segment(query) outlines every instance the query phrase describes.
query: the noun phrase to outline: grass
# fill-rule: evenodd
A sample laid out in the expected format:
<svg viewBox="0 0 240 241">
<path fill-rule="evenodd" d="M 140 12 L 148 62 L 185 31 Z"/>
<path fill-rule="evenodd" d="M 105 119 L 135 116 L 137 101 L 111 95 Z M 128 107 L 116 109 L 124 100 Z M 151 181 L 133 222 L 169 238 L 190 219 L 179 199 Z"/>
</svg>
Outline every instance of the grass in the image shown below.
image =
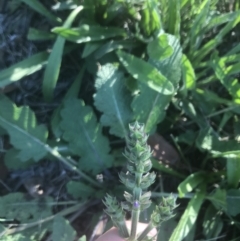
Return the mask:
<svg viewBox="0 0 240 241">
<path fill-rule="evenodd" d="M 176 217 L 169 221 L 170 231 L 163 227 L 161 231 L 161 240 L 237 240 L 239 236 L 239 181 L 240 177 L 239 142 L 240 131 L 239 108 L 239 71 L 240 7 L 238 1 L 183 0 L 178 2 L 147 0 L 136 3 L 132 1 L 62 1 L 53 6 L 47 1 L 24 1 L 7 2 L 6 12 L 0 15 L 1 24 L 0 35 L 0 85 L 1 89 L 0 114 L 0 165 L 4 167 L 0 177 L 0 236 L 2 240 L 59 240 L 59 225 L 65 228 L 67 236 L 62 240 L 76 240 L 85 234 L 89 239 L 102 216 L 104 207 L 101 201 L 107 192 L 122 201 L 124 188 L 118 181 L 118 173 L 125 168 L 126 162 L 121 154 L 125 146 L 126 132 L 129 123 L 136 120 L 145 124 L 145 132 L 159 136 L 149 143 L 154 151 L 153 168 L 158 177 L 152 188 L 153 207 L 163 198 L 174 192 L 179 204 Z M 84 221 L 87 214 L 88 225 L 78 224 Z M 93 214 L 89 205 L 95 205 Z M 148 219 L 151 212 L 145 212 Z M 26 209 L 26 204 L 32 208 Z M 30 184 L 26 186 L 26 179 Z"/>
</svg>

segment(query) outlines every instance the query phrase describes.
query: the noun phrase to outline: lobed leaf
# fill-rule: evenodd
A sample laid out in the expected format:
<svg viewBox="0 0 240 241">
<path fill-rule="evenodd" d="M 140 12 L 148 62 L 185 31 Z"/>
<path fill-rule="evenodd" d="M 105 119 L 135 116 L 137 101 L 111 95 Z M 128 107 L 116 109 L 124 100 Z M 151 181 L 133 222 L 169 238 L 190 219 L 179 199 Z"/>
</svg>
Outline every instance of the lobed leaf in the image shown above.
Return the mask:
<svg viewBox="0 0 240 241">
<path fill-rule="evenodd" d="M 34 164 L 34 160 L 31 159 L 23 162 L 20 160 L 19 155 L 20 151 L 14 148 L 9 148 L 11 149 L 8 149 L 4 157 L 4 162 L 6 166 L 9 170 L 19 170 L 19 169 L 23 170 L 28 168 Z"/>
<path fill-rule="evenodd" d="M 67 92 L 64 97 L 64 101 L 65 100 L 69 98 L 77 98 L 80 88 L 83 79 L 83 75 L 85 71 L 85 66 L 83 66 L 76 78 L 72 84 L 69 88 Z M 61 117 L 60 113 L 63 106 L 63 103 L 61 103 L 55 110 L 52 116 L 51 121 L 52 132 L 53 132 L 56 138 L 60 138 L 62 134 L 62 131 L 60 127 Z"/>
<path fill-rule="evenodd" d="M 48 133 L 46 127 L 42 125 L 37 125 L 36 119 L 34 114 L 29 107 L 24 106 L 19 108 L 14 104 L 6 97 L 2 95 L 0 97 L 0 126 L 4 128 L 8 133 L 10 137 L 10 142 L 15 148 L 19 150 L 18 158 L 22 161 L 27 161 L 31 159 L 38 161 L 44 157 L 47 153 L 45 146 L 46 141 Z"/>
<path fill-rule="evenodd" d="M 108 154 L 110 150 L 109 144 L 107 138 L 103 136 L 101 132 L 101 128 L 98 124 L 95 116 L 91 107 L 85 106 L 84 101 L 73 98 L 64 101 L 64 107 L 61 112 L 62 120 L 60 125 L 63 131 L 63 139 L 69 142 L 69 147 L 72 152 L 80 156 L 79 165 L 79 170 L 90 171 L 96 174 L 112 166 L 112 157 Z"/>
<path fill-rule="evenodd" d="M 106 64 L 98 71 L 96 80 L 95 84 L 97 91 L 94 97 L 94 103 L 99 111 L 103 112 L 100 121 L 103 126 L 110 126 L 110 133 L 120 137 L 124 137 L 127 136 L 128 130 L 128 125 L 132 120 L 132 110 L 130 109 L 131 99 L 132 99 L 130 93 L 125 86 L 125 81 L 123 72 L 119 70 L 111 64 Z"/>
<path fill-rule="evenodd" d="M 29 223 L 43 219 L 48 217 L 52 215 L 51 206 L 47 206 L 43 209 L 40 209 L 38 204 L 36 200 L 31 200 L 26 203 L 25 194 L 23 193 L 18 192 L 14 192 L 7 195 L 3 196 L 0 197 L 0 215 L 1 217 L 5 217 L 7 219 L 13 219 L 19 222 Z M 45 202 L 51 202 L 53 198 L 47 197 L 46 198 Z M 15 207 L 17 206 L 18 208 Z"/>
</svg>

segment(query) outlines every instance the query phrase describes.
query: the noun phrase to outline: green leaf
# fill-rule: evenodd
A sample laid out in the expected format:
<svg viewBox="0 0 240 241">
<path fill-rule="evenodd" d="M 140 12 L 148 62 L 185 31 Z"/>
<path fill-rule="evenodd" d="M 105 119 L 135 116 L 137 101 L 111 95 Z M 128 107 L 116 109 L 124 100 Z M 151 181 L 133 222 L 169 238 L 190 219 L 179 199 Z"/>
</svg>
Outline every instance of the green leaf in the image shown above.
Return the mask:
<svg viewBox="0 0 240 241">
<path fill-rule="evenodd" d="M 208 54 L 212 51 L 216 49 L 217 46 L 221 43 L 222 43 L 223 39 L 227 33 L 228 34 L 240 21 L 240 15 L 237 16 L 231 21 L 226 24 L 219 32 L 214 38 L 209 41 L 201 48 L 197 51 L 193 51 L 192 53 L 193 53 L 191 58 L 195 65 L 196 65 Z"/>
<path fill-rule="evenodd" d="M 169 220 L 162 223 L 159 229 L 159 231 L 157 241 L 169 240 L 169 239 L 171 236 L 173 232 L 177 225 L 177 221 L 173 218 Z"/>
<path fill-rule="evenodd" d="M 7 151 L 4 157 L 4 162 L 6 166 L 9 170 L 14 170 L 25 169 L 29 167 L 34 164 L 33 160 L 24 161 L 24 162 L 20 160 L 18 156 L 19 156 L 20 151 L 13 148 L 12 148 L 8 150 Z"/>
<path fill-rule="evenodd" d="M 240 70 L 240 64 L 238 63 L 236 63 L 232 65 L 227 67 L 226 72 L 227 70 L 227 74 L 228 76 L 233 75 L 239 74 Z"/>
<path fill-rule="evenodd" d="M 58 34 L 67 40 L 77 43 L 81 43 L 93 41 L 97 41 L 115 37 L 119 36 L 124 37 L 126 37 L 126 31 L 120 28 L 108 27 L 96 26 L 84 24 L 77 28 L 68 28 L 64 26 L 62 27 L 57 27 L 51 30 L 55 33 Z"/>
<path fill-rule="evenodd" d="M 173 86 L 169 80 L 164 76 L 154 67 L 150 64 L 138 58 L 133 55 L 128 54 L 118 50 L 117 54 L 121 62 L 126 69 L 133 77 L 149 87 L 154 90 L 164 95 L 170 95 L 174 93 L 174 89 Z"/>
<path fill-rule="evenodd" d="M 236 215 L 240 214 L 240 190 L 238 189 L 231 189 L 227 191 L 227 213 L 232 216 L 236 216 Z"/>
<path fill-rule="evenodd" d="M 170 45 L 168 41 L 168 35 L 166 34 L 161 34 L 160 36 L 149 43 L 147 47 L 148 54 L 151 59 L 159 60 L 160 61 L 170 57 L 173 53 L 173 49 Z"/>
<path fill-rule="evenodd" d="M 158 92 L 147 86 L 141 82 L 138 83 L 139 90 L 139 94 L 135 95 L 131 106 L 134 112 L 135 119 L 145 124 L 145 131 L 148 132 L 154 131 L 154 129 L 158 123 L 162 121 L 165 117 L 166 109 L 172 98 L 172 95 L 167 95 Z M 167 36 L 168 45 L 173 49 L 172 55 L 167 58 L 160 60 L 152 59 L 152 52 L 151 48 L 148 48 L 149 62 L 154 65 L 157 70 L 177 89 L 181 76 L 181 55 L 182 57 L 181 48 L 179 42 L 174 36 L 168 35 Z M 164 54 L 164 49 L 162 49 L 162 50 Z M 160 52 L 161 48 L 158 49 Z M 161 57 L 161 53 L 159 52 L 159 53 Z"/>
<path fill-rule="evenodd" d="M 110 155 L 108 154 L 110 150 L 109 144 L 107 138 L 103 136 L 101 132 L 101 128 L 98 124 L 95 116 L 91 107 L 85 106 L 84 102 L 80 100 L 76 99 L 69 99 L 64 102 L 64 108 L 61 112 L 62 119 L 61 126 L 64 133 L 63 138 L 64 139 L 69 142 L 69 147 L 72 152 L 81 156 L 79 163 L 79 167 L 81 170 L 90 171 L 96 174 L 102 171 L 107 168 L 111 167 L 113 161 Z"/>
<path fill-rule="evenodd" d="M 229 158 L 234 158 L 238 156 L 240 152 L 239 149 L 239 144 L 237 141 L 233 140 L 222 140 L 224 141 L 219 140 L 212 128 L 204 128 L 199 131 L 199 135 L 196 141 L 197 147 L 201 150 L 207 150 L 211 153 L 216 156 L 225 156 Z"/>
<path fill-rule="evenodd" d="M 84 200 L 90 197 L 93 197 L 96 192 L 96 190 L 91 187 L 90 186 L 85 184 L 81 182 L 73 181 L 69 181 L 67 184 L 67 189 L 68 193 L 74 197 L 76 199 L 80 198 Z"/>
<path fill-rule="evenodd" d="M 199 8 L 198 13 L 196 16 L 196 17 L 193 22 L 190 33 L 190 47 L 192 51 L 196 51 L 199 47 L 204 36 L 204 35 L 202 32 L 207 24 L 208 14 L 209 16 L 210 10 L 210 2 L 209 0 L 204 0 Z"/>
<path fill-rule="evenodd" d="M 27 161 L 31 159 L 38 161 L 44 157 L 47 153 L 44 145 L 45 145 L 48 133 L 46 127 L 42 125 L 37 125 L 36 119 L 34 114 L 29 107 L 24 106 L 19 108 L 14 105 L 7 97 L 0 95 L 0 125 L 7 131 L 10 136 L 11 143 L 15 148 L 19 150 L 18 158 L 22 161 Z"/>
<path fill-rule="evenodd" d="M 197 123 L 200 127 L 201 129 L 205 127 L 206 126 L 206 122 L 204 117 L 198 113 L 197 112 L 195 108 L 196 107 L 198 107 L 195 105 L 187 99 L 186 98 L 182 98 L 181 102 L 179 107 L 180 107 L 183 113 L 192 119 L 193 122 Z"/>
<path fill-rule="evenodd" d="M 123 40 L 112 40 L 108 42 L 103 45 L 94 53 L 94 57 L 97 59 L 103 58 L 102 57 L 106 54 L 118 49 L 127 49 L 131 50 L 135 48 L 139 47 L 140 43 L 139 43 L 134 40 L 129 39 L 125 39 Z"/>
<path fill-rule="evenodd" d="M 237 79 L 233 79 L 228 76 L 228 75 L 231 70 L 231 66 L 227 68 L 226 68 L 223 57 L 220 59 L 217 54 L 216 52 L 212 57 L 211 65 L 214 70 L 217 77 L 223 85 L 233 97 L 233 98 L 240 99 L 240 93 L 239 88 L 240 90 L 240 84 L 239 84 Z"/>
<path fill-rule="evenodd" d="M 180 8 L 181 0 L 168 0 L 168 20 L 167 25 L 168 32 L 176 36 L 176 37 L 180 37 L 180 29 L 181 21 Z"/>
<path fill-rule="evenodd" d="M 15 193 L 11 193 L 7 195 L 3 196 L 0 197 L 0 216 L 5 218 L 8 219 L 13 219 L 19 222 L 27 223 L 31 223 L 35 221 L 46 218 L 52 215 L 51 206 L 47 206 L 47 204 L 44 208 L 40 208 L 38 203 L 35 199 L 27 202 L 24 193 L 17 192 Z M 46 198 L 45 202 L 53 202 L 52 198 L 48 197 L 44 197 Z"/>
<path fill-rule="evenodd" d="M 228 57 L 234 54 L 239 53 L 240 49 L 240 44 L 237 44 L 236 46 L 232 48 L 229 52 L 226 53 L 225 57 Z M 240 57 L 236 58 L 239 59 L 239 58 Z"/>
<path fill-rule="evenodd" d="M 61 19 L 55 16 L 49 11 L 48 10 L 48 9 L 43 6 L 39 0 L 20 0 L 36 11 L 46 17 L 50 20 L 56 23 L 60 23 L 61 21 Z"/>
<path fill-rule="evenodd" d="M 87 241 L 85 234 L 84 236 L 80 237 L 78 241 Z"/>
<path fill-rule="evenodd" d="M 183 54 L 182 59 L 182 76 L 184 84 L 186 89 L 191 90 L 189 89 L 194 89 L 196 84 L 196 78 L 195 74 L 194 69 L 191 63 L 185 54 L 184 56 Z"/>
<path fill-rule="evenodd" d="M 170 238 L 169 241 L 182 241 L 188 234 L 193 227 L 195 223 L 199 213 L 201 206 L 204 201 L 205 196 L 206 194 L 206 190 L 205 192 L 206 187 L 204 186 L 202 186 L 200 190 L 195 194 L 188 204 L 178 224 Z"/>
<path fill-rule="evenodd" d="M 55 38 L 55 35 L 46 31 L 39 30 L 34 28 L 29 28 L 28 32 L 27 39 L 33 41 L 46 40 L 50 40 Z"/>
<path fill-rule="evenodd" d="M 224 189 L 216 188 L 218 189 L 215 189 L 213 193 L 207 196 L 207 199 L 210 200 L 216 209 L 222 211 L 222 210 L 225 211 L 227 210 L 226 196 L 227 196 L 226 190 Z"/>
<path fill-rule="evenodd" d="M 53 91 L 56 85 L 59 75 L 61 64 L 64 46 L 65 44 L 65 39 L 60 36 L 58 36 L 54 44 L 50 55 L 48 61 L 44 74 L 43 81 L 42 89 L 43 93 L 45 99 L 49 101 L 53 98 Z M 71 12 L 67 19 L 64 23 L 63 27 L 69 28 L 79 12 L 84 8 L 80 6 L 79 6 Z"/>
<path fill-rule="evenodd" d="M 82 78 L 85 71 L 86 66 L 83 66 L 76 78 L 72 84 L 69 88 L 65 96 L 64 95 L 64 100 L 68 99 L 69 98 L 77 98 L 80 88 L 83 78 Z M 51 124 L 52 130 L 56 138 L 60 138 L 62 134 L 62 131 L 60 127 L 61 117 L 60 112 L 63 106 L 63 104 L 62 102 L 54 112 L 51 119 Z"/>
<path fill-rule="evenodd" d="M 148 133 L 152 133 L 155 129 L 157 124 L 164 120 L 166 113 L 166 109 L 171 100 L 171 96 L 165 95 L 155 91 L 152 89 L 141 83 L 137 86 L 139 87 L 140 93 L 135 96 L 132 102 L 131 106 L 133 110 L 135 119 L 145 124 L 145 131 Z"/>
<path fill-rule="evenodd" d="M 173 53 L 167 58 L 162 60 L 152 59 L 151 56 L 151 52 L 148 52 L 149 57 L 150 57 L 148 62 L 156 68 L 157 68 L 159 72 L 167 78 L 173 85 L 176 91 L 177 87 L 178 89 L 179 82 L 181 78 L 181 74 L 182 56 L 182 49 L 179 41 L 175 36 L 168 34 L 167 33 L 167 38 L 169 46 L 173 49 Z"/>
<path fill-rule="evenodd" d="M 56 215 L 54 219 L 53 226 L 52 241 L 74 241 L 76 236 L 76 232 L 72 227 L 69 221 L 61 216 L 60 215 Z"/>
<path fill-rule="evenodd" d="M 37 126 L 35 117 L 32 111 L 28 107 L 24 107 L 18 108 L 5 97 L 0 95 L 0 126 L 7 130 L 10 136 L 11 143 L 14 147 L 20 151 L 17 158 L 21 159 L 23 161 L 28 161 L 29 159 L 33 159 L 37 161 L 44 157 L 48 153 L 64 163 L 68 166 L 73 170 L 78 172 L 84 179 L 90 182 L 96 186 L 99 186 L 99 184 L 88 176 L 76 168 L 75 163 L 71 158 L 66 158 L 61 155 L 56 148 L 52 148 L 46 144 L 47 134 L 48 134 L 46 128 L 43 126 Z M 105 162 L 112 162 L 110 156 Z"/>
<path fill-rule="evenodd" d="M 204 235 L 207 240 L 218 237 L 220 234 L 222 230 L 223 226 L 223 222 L 218 211 L 219 210 L 216 210 L 212 204 L 210 204 L 205 212 L 203 223 L 203 231 Z"/>
<path fill-rule="evenodd" d="M 124 84 L 124 73 L 116 68 L 111 64 L 106 64 L 98 71 L 96 80 L 95 85 L 97 89 L 96 95 L 94 97 L 94 103 L 99 111 L 103 112 L 100 121 L 103 126 L 110 126 L 110 133 L 120 137 L 124 137 L 127 136 L 128 130 L 128 124 L 133 120 L 132 111 L 130 108 L 131 101 L 131 97 L 130 93 L 127 89 Z"/>
<path fill-rule="evenodd" d="M 237 188 L 240 180 L 240 157 L 236 157 L 238 158 L 228 158 L 227 161 L 227 176 L 228 186 L 231 188 Z"/>
<path fill-rule="evenodd" d="M 3 236 L 3 238 L 0 234 L 1 238 L 1 241 L 34 241 L 28 237 L 24 236 L 26 235 L 18 234 L 14 234 L 16 235 L 11 235 Z"/>
<path fill-rule="evenodd" d="M 206 27 L 207 27 L 206 31 L 209 30 L 213 29 L 211 28 L 216 28 L 218 26 L 228 22 L 232 21 L 237 18 L 240 14 L 240 11 L 235 11 L 233 12 L 224 13 L 222 11 L 221 13 L 212 17 L 210 21 Z"/>
<path fill-rule="evenodd" d="M 189 175 L 184 181 L 179 184 L 178 189 L 179 195 L 181 198 L 185 196 L 185 194 L 186 194 L 193 191 L 197 186 L 206 180 L 206 175 L 203 171 L 199 172 Z"/>
<path fill-rule="evenodd" d="M 96 50 L 104 44 L 100 41 L 98 42 L 89 42 L 84 45 L 84 50 L 83 48 L 82 56 L 80 57 L 84 58 L 88 57 L 91 54 Z"/>
<path fill-rule="evenodd" d="M 43 52 L 36 54 L 18 63 L 13 65 L 8 68 L 1 71 L 0 74 L 0 88 L 17 81 L 24 77 L 29 75 L 41 69 L 45 66 L 47 62 L 48 54 L 47 52 Z"/>
</svg>

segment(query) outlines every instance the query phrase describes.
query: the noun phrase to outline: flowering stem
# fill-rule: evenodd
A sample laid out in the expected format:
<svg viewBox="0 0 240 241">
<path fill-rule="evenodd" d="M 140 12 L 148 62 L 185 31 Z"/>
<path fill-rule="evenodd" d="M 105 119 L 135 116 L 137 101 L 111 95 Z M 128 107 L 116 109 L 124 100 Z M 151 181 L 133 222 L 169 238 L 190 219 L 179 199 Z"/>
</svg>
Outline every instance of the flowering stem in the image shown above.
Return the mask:
<svg viewBox="0 0 240 241">
<path fill-rule="evenodd" d="M 132 210 L 132 216 L 131 231 L 130 240 L 132 241 L 136 240 L 137 232 L 137 226 L 139 219 L 140 213 L 140 209 L 138 210 Z"/>
<path fill-rule="evenodd" d="M 135 240 L 137 236 L 137 227 L 139 220 L 139 218 L 141 210 L 140 200 L 142 193 L 142 189 L 139 187 L 142 180 L 142 173 L 136 173 L 135 176 L 135 182 L 136 186 L 133 190 L 133 203 L 132 216 L 131 231 L 130 240 Z"/>
<path fill-rule="evenodd" d="M 151 192 L 146 190 L 155 181 L 156 175 L 154 172 L 148 172 L 152 169 L 151 156 L 152 152 L 150 147 L 147 143 L 148 136 L 144 131 L 144 124 L 140 124 L 137 122 L 129 125 L 130 133 L 126 138 L 127 144 L 123 154 L 127 159 L 127 173 L 121 172 L 119 175 L 121 181 L 132 193 L 125 191 L 124 196 L 126 201 L 122 202 L 121 206 L 114 197 L 107 195 L 103 201 L 107 208 L 105 211 L 112 219 L 113 223 L 118 227 L 121 235 L 129 241 L 142 241 L 146 238 L 148 233 L 154 228 L 159 226 L 163 222 L 174 216 L 172 212 L 175 207 L 177 206 L 175 202 L 176 198 L 172 195 L 163 199 L 162 203 L 154 210 L 151 216 L 151 220 L 149 224 L 142 233 L 138 237 L 137 230 L 140 214 L 144 210 L 150 207 L 151 203 L 150 196 L 151 198 Z M 131 219 L 132 217 L 130 236 L 125 221 L 125 214 L 124 210 L 131 212 Z"/>
</svg>

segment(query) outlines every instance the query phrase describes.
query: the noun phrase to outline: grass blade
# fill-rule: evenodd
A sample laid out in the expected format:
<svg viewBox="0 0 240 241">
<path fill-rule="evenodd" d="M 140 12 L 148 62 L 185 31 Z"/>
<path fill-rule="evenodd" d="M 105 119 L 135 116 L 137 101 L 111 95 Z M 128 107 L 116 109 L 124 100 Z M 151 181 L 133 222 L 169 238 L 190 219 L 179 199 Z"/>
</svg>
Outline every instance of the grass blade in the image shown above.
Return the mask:
<svg viewBox="0 0 240 241">
<path fill-rule="evenodd" d="M 46 8 L 39 2 L 41 1 L 35 0 L 20 0 L 36 11 L 46 17 L 51 21 L 56 23 L 60 23 L 62 22 L 61 19 L 55 16 Z"/>
<path fill-rule="evenodd" d="M 65 39 L 63 37 L 59 36 L 58 36 L 56 41 L 55 42 L 51 53 L 48 60 L 48 64 L 44 73 L 43 84 L 42 89 L 44 97 L 47 101 L 50 101 L 53 97 L 53 91 L 56 85 L 59 76 L 62 59 L 63 51 L 65 43 Z M 80 6 L 79 7 L 72 11 L 68 18 L 67 19 L 64 24 L 64 27 L 69 28 L 72 23 L 77 15 L 83 8 L 84 7 Z"/>
<path fill-rule="evenodd" d="M 191 63 L 185 54 L 184 56 L 183 54 L 182 59 L 182 76 L 185 86 L 185 87 L 187 90 L 192 89 L 194 89 L 196 84 L 196 78 L 195 74 L 194 69 Z"/>
<path fill-rule="evenodd" d="M 227 161 L 227 176 L 228 186 L 231 188 L 237 188 L 240 178 L 240 157 L 236 157 L 238 158 L 228 158 Z"/>
<path fill-rule="evenodd" d="M 17 81 L 24 77 L 29 75 L 41 69 L 46 65 L 49 54 L 46 52 L 42 52 L 37 54 L 36 54 L 18 63 L 13 65 L 8 68 L 1 71 L 0 74 L 0 87 L 3 87 L 7 85 Z"/>
<path fill-rule="evenodd" d="M 180 0 L 168 0 L 168 17 L 169 15 L 168 22 L 168 32 L 174 35 L 179 38 L 180 36 L 180 29 L 181 21 L 180 10 L 181 6 Z"/>
<path fill-rule="evenodd" d="M 55 38 L 55 35 L 46 31 L 39 30 L 34 28 L 29 28 L 28 34 L 27 37 L 28 40 L 34 41 L 38 40 L 36 41 L 42 40 L 40 41 L 45 40 L 50 40 Z"/>
<path fill-rule="evenodd" d="M 206 195 L 206 186 L 204 185 L 202 185 L 200 191 L 197 192 L 190 201 L 187 206 L 184 213 L 181 218 L 178 224 L 170 238 L 169 241 L 182 241 L 188 234 L 193 227 L 195 223 L 202 204 Z"/>
<path fill-rule="evenodd" d="M 58 34 L 68 40 L 77 43 L 81 43 L 93 41 L 97 41 L 106 39 L 119 36 L 126 37 L 127 35 L 125 30 L 120 28 L 112 27 L 106 27 L 83 24 L 78 28 L 67 28 L 66 26 L 60 27 L 56 27 L 51 31 L 57 34 Z"/>
<path fill-rule="evenodd" d="M 184 197 L 186 193 L 193 191 L 194 188 L 196 187 L 205 180 L 206 176 L 204 172 L 200 171 L 200 172 L 195 173 L 188 176 L 184 181 L 180 183 L 178 187 L 179 197 Z"/>
</svg>

